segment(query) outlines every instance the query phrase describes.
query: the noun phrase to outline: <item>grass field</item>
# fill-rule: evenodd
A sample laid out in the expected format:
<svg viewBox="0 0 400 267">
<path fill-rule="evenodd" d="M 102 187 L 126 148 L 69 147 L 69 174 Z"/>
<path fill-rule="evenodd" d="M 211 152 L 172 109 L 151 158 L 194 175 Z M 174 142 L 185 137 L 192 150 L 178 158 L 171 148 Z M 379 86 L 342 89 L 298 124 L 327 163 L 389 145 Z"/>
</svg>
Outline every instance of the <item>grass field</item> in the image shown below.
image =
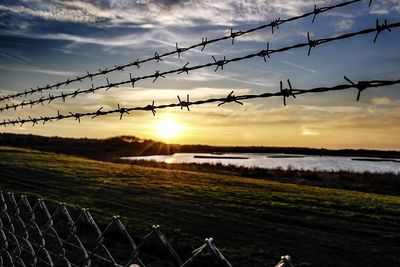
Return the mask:
<svg viewBox="0 0 400 267">
<path fill-rule="evenodd" d="M 49 153 L 2 147 L 0 151 L 0 188 L 18 193 L 23 192 L 43 197 L 47 200 L 64 201 L 76 207 L 90 207 L 96 219 L 105 222 L 113 215 L 119 214 L 131 232 L 137 235 L 144 235 L 152 224 L 160 224 L 164 233 L 184 256 L 189 256 L 192 249 L 201 244 L 205 237 L 214 237 L 218 246 L 234 266 L 273 266 L 282 254 L 290 254 L 295 260 L 296 266 L 400 266 L 400 197 L 373 194 L 284 183 L 262 179 L 257 179 L 135 166 L 108 163 Z"/>
</svg>

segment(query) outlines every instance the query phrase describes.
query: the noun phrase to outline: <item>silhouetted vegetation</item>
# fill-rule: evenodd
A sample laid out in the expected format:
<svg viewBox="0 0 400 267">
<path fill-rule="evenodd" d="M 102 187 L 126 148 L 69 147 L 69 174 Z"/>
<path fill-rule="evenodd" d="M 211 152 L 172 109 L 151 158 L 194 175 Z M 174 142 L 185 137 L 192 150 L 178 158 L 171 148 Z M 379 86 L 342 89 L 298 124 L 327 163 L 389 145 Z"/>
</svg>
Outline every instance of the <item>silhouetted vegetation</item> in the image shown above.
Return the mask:
<svg viewBox="0 0 400 267">
<path fill-rule="evenodd" d="M 339 150 L 320 149 L 296 147 L 271 147 L 249 146 L 219 146 L 197 145 L 188 145 L 168 144 L 146 139 L 142 139 L 132 136 L 122 136 L 100 139 L 78 138 L 48 137 L 33 135 L 25 135 L 5 133 L 0 133 L 0 145 L 35 149 L 44 151 L 83 156 L 89 158 L 110 161 L 121 157 L 134 156 L 159 155 L 169 155 L 175 153 L 274 153 L 298 154 L 303 155 L 319 155 L 340 156 L 363 157 L 400 158 L 400 151 L 358 150 L 345 149 Z"/>
</svg>

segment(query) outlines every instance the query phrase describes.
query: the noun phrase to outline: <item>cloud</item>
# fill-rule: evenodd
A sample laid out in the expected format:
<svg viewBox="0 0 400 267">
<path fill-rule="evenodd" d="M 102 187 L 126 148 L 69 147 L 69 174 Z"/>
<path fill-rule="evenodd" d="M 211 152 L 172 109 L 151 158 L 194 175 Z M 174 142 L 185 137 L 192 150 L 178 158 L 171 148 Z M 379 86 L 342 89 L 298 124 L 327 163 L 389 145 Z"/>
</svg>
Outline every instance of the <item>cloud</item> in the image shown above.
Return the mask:
<svg viewBox="0 0 400 267">
<path fill-rule="evenodd" d="M 317 73 L 317 71 L 303 66 L 297 64 L 284 60 L 282 62 L 291 66 L 293 66 L 299 69 L 304 70 L 308 72 L 315 73 Z"/>
<path fill-rule="evenodd" d="M 1 32 L 8 35 L 39 39 L 63 40 L 75 43 L 116 47 L 150 46 L 155 47 L 176 42 L 186 42 L 189 35 L 201 31 L 203 35 L 220 32 L 218 36 L 231 27 L 264 23 L 277 19 L 273 14 L 278 14 L 282 19 L 299 15 L 312 9 L 312 5 L 309 1 L 289 0 L 284 1 L 278 0 L 265 1 L 261 0 L 250 1 L 238 0 L 215 1 L 211 0 L 189 0 L 185 1 L 171 0 L 118 0 L 87 1 L 79 0 L 66 1 L 58 0 L 48 1 L 42 0 L 28 1 L 16 1 L 12 4 L 0 4 L 0 11 L 8 18 L 2 20 L 7 24 Z M 339 30 L 349 29 L 354 23 L 352 14 L 328 12 L 328 16 L 343 17 L 339 22 L 330 23 Z M 251 34 L 242 36 L 238 41 L 263 42 L 272 38 L 270 31 L 259 31 Z M 375 4 L 371 12 L 380 12 L 400 9 L 399 4 L 391 0 L 387 0 L 380 4 Z M 291 27 L 273 37 L 275 42 L 284 39 L 300 34 L 296 28 L 297 23 L 293 23 Z M 333 3 L 333 1 L 322 0 L 317 2 L 319 6 Z M 204 27 L 208 27 L 206 31 L 202 31 Z"/>
<path fill-rule="evenodd" d="M 383 0 L 379 1 L 374 1 L 373 5 L 371 6 L 370 13 L 373 14 L 383 15 L 388 14 L 392 11 L 400 12 L 400 4 L 398 0 Z"/>
<path fill-rule="evenodd" d="M 369 104 L 370 103 L 376 106 L 399 106 L 400 104 L 400 100 L 396 99 L 391 99 L 387 97 L 377 97 L 369 100 Z"/>
<path fill-rule="evenodd" d="M 224 1 L 203 0 L 175 1 L 124 0 L 118 1 L 113 0 L 103 1 L 85 1 L 81 0 L 65 1 L 56 0 L 52 1 L 25 1 L 21 4 L 15 3 L 11 5 L 1 4 L 0 9 L 4 12 L 10 13 L 21 16 L 28 16 L 44 20 L 98 24 L 99 26 L 146 25 L 151 27 L 168 26 L 196 26 L 200 24 L 207 25 L 219 25 L 230 26 L 244 22 L 249 23 L 276 19 L 270 14 L 278 14 L 281 16 L 295 16 L 307 9 L 311 9 L 310 5 L 307 1 L 289 0 L 284 1 L 278 0 L 265 1 L 261 0 L 249 1 L 228 0 Z M 327 1 L 319 1 L 324 4 Z"/>
<path fill-rule="evenodd" d="M 39 73 L 52 75 L 61 76 L 76 76 L 80 73 L 74 72 L 63 70 L 55 70 L 36 68 L 17 68 L 13 67 L 5 66 L 0 65 L 0 69 L 6 70 L 8 71 L 27 72 Z"/>
<path fill-rule="evenodd" d="M 377 98 L 373 98 L 368 101 L 374 105 L 390 105 L 392 102 L 392 100 L 386 97 L 381 97 Z"/>
<path fill-rule="evenodd" d="M 301 130 L 301 134 L 305 136 L 315 136 L 320 135 L 320 133 L 316 131 L 312 130 L 311 130 L 307 127 L 306 126 L 302 126 Z"/>
<path fill-rule="evenodd" d="M 351 29 L 355 22 L 353 19 L 342 19 L 337 22 L 333 23 L 334 28 L 338 30 L 347 30 Z"/>
<path fill-rule="evenodd" d="M 28 58 L 23 56 L 19 51 L 17 51 L 10 49 L 2 48 L 0 52 L 0 57 L 6 58 L 11 60 L 26 64 L 28 62 L 30 62 L 30 58 L 29 60 Z"/>
<path fill-rule="evenodd" d="M 81 1 L 77 0 L 69 1 L 64 1 L 55 0 L 51 1 L 25 1 L 18 5 L 18 1 L 11 5 L 0 4 L 0 9 L 4 12 L 13 13 L 20 16 L 24 15 L 44 20 L 69 22 L 84 23 L 96 23 L 108 21 L 114 17 L 113 13 L 99 5 L 96 4 L 89 1 Z"/>
</svg>

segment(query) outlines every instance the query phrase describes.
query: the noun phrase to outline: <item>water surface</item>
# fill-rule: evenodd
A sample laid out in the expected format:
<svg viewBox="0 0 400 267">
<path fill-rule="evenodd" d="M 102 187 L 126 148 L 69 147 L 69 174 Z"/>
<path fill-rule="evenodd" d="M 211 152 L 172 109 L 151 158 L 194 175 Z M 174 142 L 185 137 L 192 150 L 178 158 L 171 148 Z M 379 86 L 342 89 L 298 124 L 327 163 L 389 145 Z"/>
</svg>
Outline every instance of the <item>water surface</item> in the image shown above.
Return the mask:
<svg viewBox="0 0 400 267">
<path fill-rule="evenodd" d="M 272 168 L 293 169 L 302 170 L 335 171 L 367 172 L 382 173 L 388 172 L 400 174 L 400 161 L 397 159 L 389 159 L 369 158 L 355 157 L 323 156 L 298 155 L 290 154 L 264 154 L 242 153 L 209 154 L 205 153 L 177 153 L 172 155 L 160 155 L 136 157 L 126 157 L 122 159 L 139 160 L 145 160 L 169 163 L 204 163 L 230 165 L 249 167 Z"/>
</svg>

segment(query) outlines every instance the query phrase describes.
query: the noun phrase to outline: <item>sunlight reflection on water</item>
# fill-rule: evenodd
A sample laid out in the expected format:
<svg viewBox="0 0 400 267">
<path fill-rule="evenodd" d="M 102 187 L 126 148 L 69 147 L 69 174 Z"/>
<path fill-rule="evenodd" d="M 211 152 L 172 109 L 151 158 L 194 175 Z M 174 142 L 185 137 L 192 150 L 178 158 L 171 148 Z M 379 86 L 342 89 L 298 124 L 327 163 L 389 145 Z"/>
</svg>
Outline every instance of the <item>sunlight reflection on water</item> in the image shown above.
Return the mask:
<svg viewBox="0 0 400 267">
<path fill-rule="evenodd" d="M 176 159 L 174 157 L 170 157 L 166 159 L 165 158 L 164 162 L 170 164 L 176 163 Z"/>
<path fill-rule="evenodd" d="M 177 153 L 172 155 L 161 155 L 137 157 L 126 157 L 122 159 L 141 160 L 145 160 L 169 163 L 169 164 L 178 163 L 204 163 L 241 166 L 248 167 L 294 169 L 326 171 L 341 171 L 364 172 L 383 173 L 387 172 L 400 174 L 400 162 L 382 161 L 365 161 L 355 160 L 351 157 L 323 156 L 294 155 L 284 154 L 254 154 L 250 153 L 236 154 L 221 154 L 191 153 Z M 237 157 L 244 157 L 238 159 Z"/>
</svg>

